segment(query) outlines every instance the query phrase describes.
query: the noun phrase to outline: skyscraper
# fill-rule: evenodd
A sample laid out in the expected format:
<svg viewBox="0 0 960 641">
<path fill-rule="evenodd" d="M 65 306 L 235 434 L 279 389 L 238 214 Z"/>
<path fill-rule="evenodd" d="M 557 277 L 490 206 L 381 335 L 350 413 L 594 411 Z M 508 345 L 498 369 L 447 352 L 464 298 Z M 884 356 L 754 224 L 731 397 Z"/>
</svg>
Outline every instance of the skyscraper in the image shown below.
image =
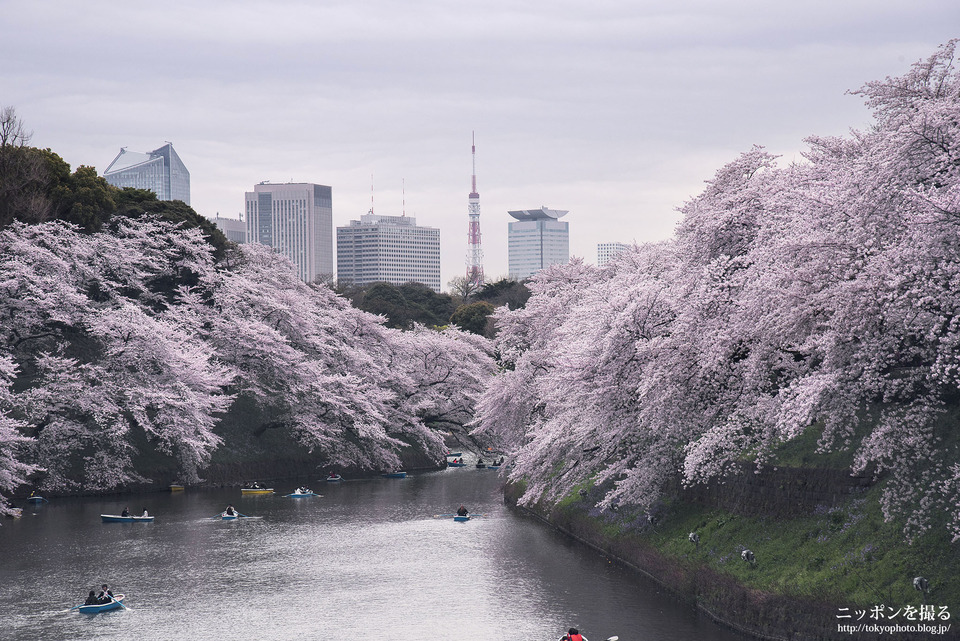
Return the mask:
<svg viewBox="0 0 960 641">
<path fill-rule="evenodd" d="M 164 146 L 147 153 L 132 152 L 123 147 L 102 175 L 108 183 L 121 188 L 129 187 L 153 191 L 161 201 L 180 200 L 190 205 L 190 174 L 173 148 L 172 143 L 167 142 Z"/>
<path fill-rule="evenodd" d="M 440 261 L 440 229 L 416 225 L 416 218 L 404 216 L 386 216 L 369 213 L 356 220 L 351 220 L 349 226 L 337 227 L 337 277 L 340 282 L 364 285 L 376 282 L 386 282 L 398 285 L 413 281 L 425 284 L 437 292 L 441 292 Z"/>
<path fill-rule="evenodd" d="M 297 267 L 299 277 L 306 282 L 312 282 L 320 278 L 333 275 L 333 248 L 332 193 L 331 187 L 309 183 L 296 183 L 274 184 L 263 182 L 254 187 L 254 192 L 245 192 L 245 205 L 248 242 L 261 243 L 272 247 L 292 261 Z"/>
<path fill-rule="evenodd" d="M 509 274 L 512 279 L 522 280 L 527 278 L 543 268 L 556 264 L 565 264 L 569 262 L 569 224 L 558 219 L 567 214 L 567 210 L 552 210 L 545 207 L 539 209 L 511 211 L 507 212 L 517 221 L 508 224 L 508 262 Z"/>
</svg>

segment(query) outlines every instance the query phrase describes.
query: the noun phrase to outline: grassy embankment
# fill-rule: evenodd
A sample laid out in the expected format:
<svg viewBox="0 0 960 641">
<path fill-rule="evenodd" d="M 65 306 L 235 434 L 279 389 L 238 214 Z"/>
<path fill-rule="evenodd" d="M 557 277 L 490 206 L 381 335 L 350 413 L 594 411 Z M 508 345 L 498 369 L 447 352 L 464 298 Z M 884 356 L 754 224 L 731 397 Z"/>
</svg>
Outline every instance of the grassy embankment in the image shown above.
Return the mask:
<svg viewBox="0 0 960 641">
<path fill-rule="evenodd" d="M 898 609 L 924 603 L 947 608 L 952 618 L 960 616 L 960 542 L 952 544 L 946 527 L 950 514 L 938 513 L 930 529 L 910 542 L 905 539 L 903 520 L 884 521 L 879 501 L 885 483 L 882 479 L 867 490 L 832 505 L 792 511 L 793 515 L 749 515 L 675 497 L 660 505 L 653 516 L 626 505 L 603 513 L 594 507 L 600 492 L 589 485 L 575 490 L 555 506 L 533 508 L 561 528 L 648 573 L 682 595 L 697 602 L 710 612 L 722 611 L 745 623 L 743 628 L 776 636 L 776 630 L 790 630 L 795 624 L 790 603 L 802 604 L 808 614 L 814 611 L 824 625 L 843 607 L 856 611 L 882 606 Z M 849 469 L 850 453 L 815 454 L 818 430 L 811 428 L 807 434 L 777 451 L 774 466 L 812 471 Z M 926 577 L 930 588 L 924 596 L 914 588 L 913 578 Z M 754 553 L 755 563 L 745 562 L 740 555 L 746 548 Z M 691 531 L 699 535 L 698 545 L 690 540 Z M 736 598 L 727 593 L 733 588 L 740 593 Z M 513 487 L 514 497 L 523 489 Z"/>
</svg>

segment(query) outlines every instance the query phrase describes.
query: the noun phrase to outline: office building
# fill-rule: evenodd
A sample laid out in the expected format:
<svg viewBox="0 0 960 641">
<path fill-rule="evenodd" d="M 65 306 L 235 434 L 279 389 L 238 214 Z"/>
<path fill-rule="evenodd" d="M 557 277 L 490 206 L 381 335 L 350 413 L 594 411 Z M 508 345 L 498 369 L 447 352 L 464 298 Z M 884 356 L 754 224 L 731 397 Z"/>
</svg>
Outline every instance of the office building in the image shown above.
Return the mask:
<svg viewBox="0 0 960 641">
<path fill-rule="evenodd" d="M 631 246 L 627 244 L 619 242 L 607 242 L 605 243 L 599 243 L 597 247 L 597 265 L 602 266 L 613 259 L 620 254 L 628 250 Z"/>
<path fill-rule="evenodd" d="M 369 213 L 343 227 L 337 227 L 337 272 L 338 282 L 364 285 L 376 282 L 386 282 L 399 285 L 412 281 L 425 284 L 437 292 L 441 292 L 440 257 L 440 229 L 416 225 L 416 218 L 404 216 L 386 216 Z"/>
<path fill-rule="evenodd" d="M 247 235 L 246 224 L 242 218 L 237 219 L 220 217 L 218 212 L 216 217 L 210 220 L 223 232 L 227 239 L 235 243 L 241 244 L 247 242 Z"/>
<path fill-rule="evenodd" d="M 179 200 L 190 205 L 190 174 L 170 142 L 157 149 L 146 153 L 128 151 L 122 147 L 119 153 L 106 169 L 103 176 L 108 183 L 120 188 L 128 187 L 153 191 L 159 200 L 166 201 Z"/>
<path fill-rule="evenodd" d="M 291 183 L 277 184 L 262 182 L 254 187 L 254 191 L 245 193 L 245 211 L 247 242 L 264 244 L 272 247 L 295 264 L 301 281 L 310 282 L 333 275 L 333 247 L 332 192 L 331 187 L 309 183 Z"/>
<path fill-rule="evenodd" d="M 528 278 L 541 269 L 556 264 L 565 264 L 569 262 L 569 229 L 568 222 L 558 220 L 569 212 L 565 210 L 553 210 L 543 207 L 539 209 L 511 211 L 507 212 L 517 221 L 508 223 L 508 265 L 509 275 L 512 279 L 521 280 Z"/>
</svg>

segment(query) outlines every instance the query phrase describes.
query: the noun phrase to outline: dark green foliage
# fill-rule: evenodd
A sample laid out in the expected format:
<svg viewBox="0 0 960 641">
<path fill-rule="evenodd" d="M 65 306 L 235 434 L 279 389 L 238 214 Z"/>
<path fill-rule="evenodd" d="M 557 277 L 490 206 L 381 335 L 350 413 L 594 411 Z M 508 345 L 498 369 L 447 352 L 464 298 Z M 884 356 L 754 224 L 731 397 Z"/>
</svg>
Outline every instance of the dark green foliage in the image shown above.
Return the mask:
<svg viewBox="0 0 960 641">
<path fill-rule="evenodd" d="M 523 282 L 504 278 L 500 280 L 486 284 L 471 297 L 476 301 L 486 301 L 496 307 L 507 305 L 509 309 L 514 310 L 524 307 L 531 294 L 529 290 Z"/>
<path fill-rule="evenodd" d="M 54 217 L 73 223 L 89 232 L 100 231 L 104 222 L 112 216 L 116 209 L 115 193 L 116 189 L 99 176 L 94 167 L 82 165 L 65 181 L 65 185 L 61 185 L 57 188 L 66 192 L 54 213 Z"/>
<path fill-rule="evenodd" d="M 491 303 L 484 301 L 479 301 L 466 305 L 462 305 L 454 312 L 450 318 L 450 322 L 458 326 L 462 329 L 473 333 L 490 337 L 492 334 L 492 329 L 488 327 L 488 320 L 490 316 L 496 308 Z"/>
<path fill-rule="evenodd" d="M 397 286 L 390 283 L 381 282 L 362 286 L 355 286 L 340 288 L 340 293 L 350 299 L 354 306 L 368 312 L 385 316 L 389 327 L 406 329 L 417 323 L 429 326 L 441 326 L 446 324 L 455 307 L 451 297 L 447 294 L 438 294 L 426 285 L 416 282 L 410 282 Z"/>
</svg>

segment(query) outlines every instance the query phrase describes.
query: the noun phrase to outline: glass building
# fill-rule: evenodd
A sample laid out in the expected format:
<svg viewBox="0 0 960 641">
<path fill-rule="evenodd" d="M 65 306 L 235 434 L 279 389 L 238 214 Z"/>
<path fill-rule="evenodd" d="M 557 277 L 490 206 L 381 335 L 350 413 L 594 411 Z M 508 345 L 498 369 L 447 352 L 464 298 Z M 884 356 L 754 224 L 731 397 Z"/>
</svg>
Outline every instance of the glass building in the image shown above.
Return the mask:
<svg viewBox="0 0 960 641">
<path fill-rule="evenodd" d="M 157 149 L 146 153 L 128 151 L 122 147 L 119 153 L 106 169 L 103 176 L 108 183 L 120 188 L 128 187 L 153 191 L 159 200 L 167 201 L 178 200 L 190 205 L 190 174 L 170 142 Z"/>
<path fill-rule="evenodd" d="M 273 184 L 264 182 L 254 186 L 254 192 L 245 192 L 245 211 L 247 242 L 260 243 L 270 246 L 288 258 L 296 265 L 300 279 L 306 282 L 333 276 L 332 187 L 308 183 L 295 183 Z"/>
<path fill-rule="evenodd" d="M 337 276 L 339 282 L 363 285 L 378 282 L 386 282 L 398 285 L 413 281 L 425 284 L 437 292 L 441 292 L 440 255 L 440 230 L 432 227 L 418 226 L 415 218 L 403 216 L 386 216 L 369 213 L 343 227 L 337 227 Z"/>
<path fill-rule="evenodd" d="M 508 223 L 508 268 L 510 278 L 517 280 L 526 279 L 541 269 L 556 264 L 565 264 L 569 262 L 569 227 L 567 222 L 558 220 L 569 212 L 565 210 L 552 210 L 545 207 L 534 210 L 520 210 L 507 212 L 517 221 Z"/>
</svg>

